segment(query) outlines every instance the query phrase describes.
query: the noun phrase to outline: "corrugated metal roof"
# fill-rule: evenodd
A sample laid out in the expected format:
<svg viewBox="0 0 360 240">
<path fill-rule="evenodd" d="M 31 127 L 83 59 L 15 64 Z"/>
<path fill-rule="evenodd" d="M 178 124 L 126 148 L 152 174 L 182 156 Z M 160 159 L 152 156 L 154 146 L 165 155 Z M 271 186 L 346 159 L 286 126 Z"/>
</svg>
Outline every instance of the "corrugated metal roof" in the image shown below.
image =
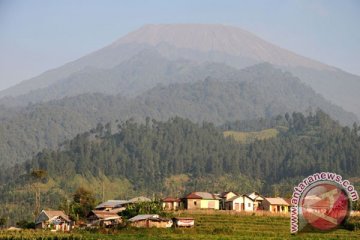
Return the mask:
<svg viewBox="0 0 360 240">
<path fill-rule="evenodd" d="M 261 196 L 262 195 L 257 192 L 251 192 L 253 193 L 245 194 L 253 200 L 256 200 L 261 201 L 265 199 Z"/>
<path fill-rule="evenodd" d="M 129 202 L 126 200 L 109 200 L 107 201 L 102 203 L 95 207 L 95 209 L 106 208 L 110 208 L 121 207 L 122 204 L 125 204 Z"/>
<path fill-rule="evenodd" d="M 103 220 L 112 219 L 119 219 L 121 218 L 117 213 L 105 211 L 99 211 L 93 210 L 92 212 L 100 219 L 105 219 Z"/>
<path fill-rule="evenodd" d="M 144 220 L 149 219 L 155 219 L 160 218 L 159 215 L 155 214 L 145 214 L 141 215 L 138 215 L 134 217 L 129 219 L 128 221 L 132 222 Z"/>
<path fill-rule="evenodd" d="M 144 202 L 151 202 L 151 199 L 148 198 L 143 196 L 139 196 L 141 197 L 136 197 L 129 200 L 128 199 L 128 203 Z"/>
</svg>

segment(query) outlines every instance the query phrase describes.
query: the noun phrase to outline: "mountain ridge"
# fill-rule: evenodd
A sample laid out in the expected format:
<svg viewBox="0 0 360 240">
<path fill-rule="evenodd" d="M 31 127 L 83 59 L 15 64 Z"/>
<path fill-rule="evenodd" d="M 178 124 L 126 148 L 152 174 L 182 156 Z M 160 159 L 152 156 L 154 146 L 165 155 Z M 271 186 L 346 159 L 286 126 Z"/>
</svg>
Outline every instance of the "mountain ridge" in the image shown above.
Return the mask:
<svg viewBox="0 0 360 240">
<path fill-rule="evenodd" d="M 302 83 L 299 79 L 268 64 L 262 64 L 242 70 L 234 70 L 235 74 L 227 77 L 221 73 L 222 66 L 227 69 L 226 65 L 216 64 L 209 68 L 220 74 L 201 78 L 195 82 L 173 83 L 169 85 L 157 85 L 135 98 L 126 98 L 119 95 L 106 95 L 98 93 L 88 93 L 42 103 L 31 104 L 19 110 L 0 108 L 0 115 L 10 115 L 0 120 L 0 163 L 15 164 L 23 161 L 45 148 L 56 148 L 60 143 L 94 127 L 99 123 L 116 122 L 116 120 L 126 120 L 132 118 L 143 123 L 146 117 L 163 120 L 178 116 L 197 122 L 209 121 L 219 125 L 231 120 L 242 120 L 260 117 L 269 117 L 295 110 L 303 112 L 320 108 L 341 120 L 343 124 L 351 125 L 357 119 L 355 115 L 347 112 L 337 106 L 330 103 L 310 88 Z"/>
<path fill-rule="evenodd" d="M 33 94 L 38 89 L 44 89 L 52 87 L 55 92 L 54 96 L 58 96 L 63 89 L 55 89 L 64 81 L 75 74 L 81 72 L 90 67 L 108 70 L 130 59 L 145 50 L 155 51 L 170 61 L 185 60 L 201 63 L 208 62 L 217 62 L 241 69 L 262 62 L 269 62 L 277 67 L 290 72 L 299 78 L 328 100 L 348 111 L 355 112 L 360 118 L 360 97 L 357 93 L 360 89 L 360 76 L 349 74 L 336 68 L 299 55 L 268 42 L 247 31 L 232 26 L 200 24 L 161 24 L 159 25 L 147 25 L 122 37 L 111 44 L 60 67 L 46 72 L 34 78 L 25 81 L 15 86 L 0 92 L 0 104 L 28 103 L 32 100 L 31 95 L 28 100 L 23 94 Z M 62 92 L 63 96 L 70 96 L 72 91 Z M 99 89 L 98 85 L 88 90 L 93 92 Z M 21 100 L 13 99 L 20 95 Z M 13 96 L 13 98 L 3 99 L 7 96 Z M 141 85 L 134 83 L 135 88 Z M 83 90 L 79 85 L 74 87 Z M 117 93 L 127 91 L 124 89 Z"/>
</svg>

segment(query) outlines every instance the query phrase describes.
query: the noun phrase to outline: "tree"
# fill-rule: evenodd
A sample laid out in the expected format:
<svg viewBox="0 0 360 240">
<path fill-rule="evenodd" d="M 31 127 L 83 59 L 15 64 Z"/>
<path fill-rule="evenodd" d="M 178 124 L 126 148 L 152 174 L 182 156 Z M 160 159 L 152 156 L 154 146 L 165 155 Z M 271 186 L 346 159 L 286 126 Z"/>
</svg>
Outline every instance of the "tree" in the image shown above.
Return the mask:
<svg viewBox="0 0 360 240">
<path fill-rule="evenodd" d="M 41 194 L 40 183 L 45 180 L 47 176 L 47 172 L 45 170 L 39 169 L 35 169 L 37 170 L 33 170 L 30 175 L 31 175 L 31 185 L 35 192 L 35 201 L 34 214 L 34 218 L 36 218 L 40 212 L 41 202 Z"/>
<path fill-rule="evenodd" d="M 7 219 L 3 217 L 1 217 L 0 220 L 0 228 L 1 228 L 7 223 Z"/>
<path fill-rule="evenodd" d="M 156 201 L 152 201 L 154 202 L 141 202 L 130 205 L 124 210 L 120 213 L 121 216 L 127 219 L 129 219 L 139 214 L 157 214 L 163 216 L 165 216 L 166 215 L 160 202 Z"/>
<path fill-rule="evenodd" d="M 96 199 L 91 191 L 86 189 L 83 187 L 79 187 L 76 191 L 73 196 L 72 213 L 81 218 L 86 218 L 86 217 L 90 211 L 94 208 Z"/>
</svg>

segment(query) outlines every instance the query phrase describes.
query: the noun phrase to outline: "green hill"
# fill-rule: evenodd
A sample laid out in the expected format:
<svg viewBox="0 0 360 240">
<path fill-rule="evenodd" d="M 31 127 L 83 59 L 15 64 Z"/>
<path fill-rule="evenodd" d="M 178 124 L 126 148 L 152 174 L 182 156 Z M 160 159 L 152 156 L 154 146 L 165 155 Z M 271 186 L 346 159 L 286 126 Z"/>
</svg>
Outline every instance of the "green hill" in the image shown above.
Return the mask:
<svg viewBox="0 0 360 240">
<path fill-rule="evenodd" d="M 110 96 L 97 93 L 81 95 L 43 103 L 31 104 L 23 108 L 10 108 L 0 107 L 0 165 L 12 165 L 23 162 L 45 148 L 56 149 L 59 144 L 95 127 L 99 123 L 115 122 L 132 118 L 139 122 L 144 122 L 146 117 L 165 121 L 172 117 L 178 116 L 200 123 L 204 121 L 212 122 L 217 125 L 224 124 L 229 121 L 269 118 L 292 111 L 305 112 L 311 109 L 322 109 L 343 124 L 349 125 L 358 120 L 355 116 L 330 103 L 303 84 L 296 78 L 275 68 L 268 64 L 262 64 L 240 71 L 229 72 L 222 64 L 209 64 L 203 69 L 199 69 L 199 77 L 211 74 L 206 79 L 200 78 L 199 81 L 173 84 L 167 86 L 159 85 L 135 98 L 127 98 L 120 96 Z M 220 74 L 225 71 L 229 74 Z"/>
<path fill-rule="evenodd" d="M 189 191 L 198 190 L 217 192 L 228 190 L 243 192 L 255 190 L 271 195 L 276 194 L 287 195 L 291 193 L 294 184 L 310 173 L 322 171 L 336 172 L 348 178 L 358 177 L 360 172 L 360 143 L 359 128 L 356 124 L 351 128 L 341 126 L 327 115 L 320 111 L 307 117 L 297 112 L 282 118 L 281 122 L 286 121 L 288 130 L 281 131 L 274 137 L 246 144 L 242 144 L 232 138 L 225 138 L 222 130 L 211 123 L 196 124 L 188 120 L 177 117 L 165 122 L 147 119 L 143 125 L 130 120 L 118 123 L 117 130 L 109 124 L 103 125 L 99 124 L 96 129 L 78 135 L 73 139 L 64 143 L 58 150 L 43 150 L 31 160 L 7 169 L 0 169 L 1 208 L 5 215 L 12 215 L 15 219 L 20 216 L 31 216 L 34 195 L 29 184 L 29 175 L 33 169 L 42 169 L 47 171 L 48 177 L 44 184 L 42 206 L 55 207 L 67 199 L 78 185 L 94 190 L 98 200 L 102 199 L 104 190 L 108 198 L 123 198 L 134 195 L 145 195 L 159 197 L 169 195 L 181 195 Z"/>
</svg>

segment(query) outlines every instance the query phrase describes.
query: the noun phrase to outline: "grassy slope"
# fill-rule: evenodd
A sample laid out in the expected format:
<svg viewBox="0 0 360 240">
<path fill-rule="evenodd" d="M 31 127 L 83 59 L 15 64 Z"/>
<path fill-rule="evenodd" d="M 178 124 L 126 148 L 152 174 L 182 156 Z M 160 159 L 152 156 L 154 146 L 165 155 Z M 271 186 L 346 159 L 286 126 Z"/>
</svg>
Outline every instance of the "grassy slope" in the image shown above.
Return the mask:
<svg viewBox="0 0 360 240">
<path fill-rule="evenodd" d="M 127 228 L 114 232 L 108 231 L 103 233 L 75 232 L 71 234 L 81 237 L 84 239 L 169 239 L 205 239 L 209 240 L 214 239 L 360 239 L 360 231 L 350 231 L 341 229 L 326 233 L 302 233 L 294 236 L 289 233 L 289 217 L 281 216 L 269 216 L 240 214 L 236 215 L 218 211 L 215 215 L 213 212 L 196 212 L 194 213 L 177 213 L 177 215 L 184 216 L 191 216 L 195 218 L 196 228 L 186 229 L 141 229 Z M 31 233 L 31 237 L 49 235 L 53 234 L 39 232 Z M 0 238 L 5 236 L 9 233 L 0 232 Z M 29 233 L 23 232 L 22 235 L 29 236 Z M 60 238 L 64 234 L 55 234 Z M 70 234 L 66 234 L 69 240 Z M 18 232 L 17 236 L 21 235 Z"/>
<path fill-rule="evenodd" d="M 277 136 L 279 132 L 277 129 L 273 128 L 269 129 L 266 129 L 261 131 L 251 132 L 230 131 L 225 131 L 224 134 L 225 137 L 229 137 L 230 136 L 234 138 L 238 142 L 247 144 L 255 141 L 256 140 L 263 140 L 275 137 Z"/>
</svg>

